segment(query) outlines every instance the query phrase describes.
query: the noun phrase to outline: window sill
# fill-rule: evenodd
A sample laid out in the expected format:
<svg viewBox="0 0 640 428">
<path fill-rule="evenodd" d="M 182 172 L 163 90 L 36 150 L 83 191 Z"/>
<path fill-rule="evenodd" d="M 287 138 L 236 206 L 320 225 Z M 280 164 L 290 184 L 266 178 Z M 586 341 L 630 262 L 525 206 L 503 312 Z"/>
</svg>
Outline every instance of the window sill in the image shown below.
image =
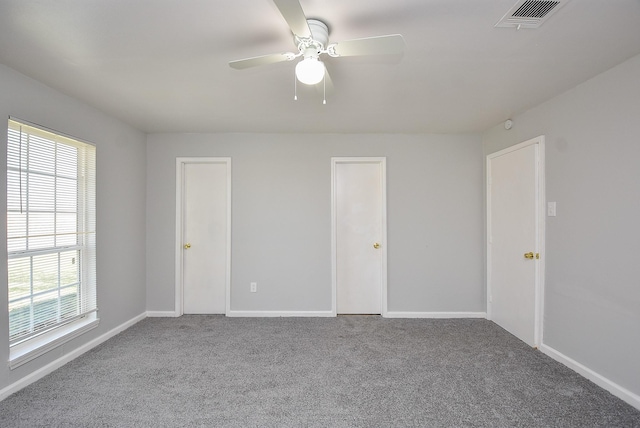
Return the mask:
<svg viewBox="0 0 640 428">
<path fill-rule="evenodd" d="M 98 316 L 94 313 L 85 318 L 69 324 L 11 347 L 10 349 L 9 368 L 12 370 L 54 349 L 90 330 L 97 327 L 99 322 Z"/>
</svg>

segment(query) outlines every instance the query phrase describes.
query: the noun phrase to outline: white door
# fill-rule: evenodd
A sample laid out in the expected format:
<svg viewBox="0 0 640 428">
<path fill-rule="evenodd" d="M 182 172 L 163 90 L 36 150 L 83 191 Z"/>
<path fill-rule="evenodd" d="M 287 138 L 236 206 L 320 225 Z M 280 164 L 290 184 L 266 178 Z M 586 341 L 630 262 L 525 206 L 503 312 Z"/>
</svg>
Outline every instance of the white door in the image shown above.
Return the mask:
<svg viewBox="0 0 640 428">
<path fill-rule="evenodd" d="M 184 160 L 178 159 L 181 172 L 181 199 L 180 203 L 181 219 L 181 256 L 182 314 L 225 314 L 227 305 L 227 294 L 229 278 L 229 216 L 230 160 L 192 159 Z"/>
<path fill-rule="evenodd" d="M 540 266 L 540 257 L 542 241 L 542 232 L 544 217 L 540 214 L 543 188 L 541 166 L 542 136 L 519 145 L 488 156 L 487 165 L 488 189 L 487 193 L 488 223 L 488 317 L 509 332 L 531 346 L 539 346 L 541 333 L 540 318 L 541 303 Z"/>
<path fill-rule="evenodd" d="M 385 158 L 333 158 L 333 183 L 334 281 L 336 301 L 336 314 L 380 314 L 386 312 L 386 266 Z"/>
</svg>

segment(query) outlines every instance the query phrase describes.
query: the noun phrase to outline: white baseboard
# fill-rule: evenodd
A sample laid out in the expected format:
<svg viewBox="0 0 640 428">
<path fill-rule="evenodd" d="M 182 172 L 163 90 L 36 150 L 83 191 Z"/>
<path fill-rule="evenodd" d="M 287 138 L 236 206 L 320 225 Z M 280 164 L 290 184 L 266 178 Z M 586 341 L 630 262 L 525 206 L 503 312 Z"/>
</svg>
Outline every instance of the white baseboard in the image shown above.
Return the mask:
<svg viewBox="0 0 640 428">
<path fill-rule="evenodd" d="M 233 310 L 226 313 L 226 317 L 333 317 L 336 315 L 331 311 L 233 311 Z"/>
<path fill-rule="evenodd" d="M 178 317 L 179 315 L 174 311 L 147 311 L 146 314 L 147 317 Z"/>
<path fill-rule="evenodd" d="M 107 340 L 137 323 L 147 317 L 146 312 L 139 315 L 81 346 L 55 360 L 43 367 L 31 373 L 15 382 L 0 390 L 0 402 L 10 395 L 51 373 L 57 369 Z"/>
<path fill-rule="evenodd" d="M 425 318 L 442 319 L 465 318 L 476 318 L 487 319 L 487 312 L 412 312 L 392 311 L 388 311 L 384 316 L 387 318 Z"/>
<path fill-rule="evenodd" d="M 635 408 L 640 410 L 640 395 L 636 394 L 617 384 L 589 368 L 543 343 L 539 349 L 545 354 L 568 367 L 589 380 L 621 399 Z"/>
<path fill-rule="evenodd" d="M 331 311 L 230 311 L 225 315 L 229 317 L 336 317 L 335 313 Z M 383 316 L 386 318 L 438 318 L 444 319 L 451 318 L 475 318 L 486 319 L 487 315 L 486 312 L 388 312 Z"/>
</svg>

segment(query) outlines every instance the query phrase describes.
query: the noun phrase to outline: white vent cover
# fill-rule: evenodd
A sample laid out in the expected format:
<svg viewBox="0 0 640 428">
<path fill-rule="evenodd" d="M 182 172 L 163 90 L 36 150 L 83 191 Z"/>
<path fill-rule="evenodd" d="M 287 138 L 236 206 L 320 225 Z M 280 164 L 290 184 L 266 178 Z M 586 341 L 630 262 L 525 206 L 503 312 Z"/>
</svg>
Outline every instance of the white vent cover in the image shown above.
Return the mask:
<svg viewBox="0 0 640 428">
<path fill-rule="evenodd" d="M 570 0 L 520 0 L 509 10 L 495 26 L 496 27 L 525 28 L 537 28 L 543 24 L 552 14 L 556 12 Z"/>
</svg>

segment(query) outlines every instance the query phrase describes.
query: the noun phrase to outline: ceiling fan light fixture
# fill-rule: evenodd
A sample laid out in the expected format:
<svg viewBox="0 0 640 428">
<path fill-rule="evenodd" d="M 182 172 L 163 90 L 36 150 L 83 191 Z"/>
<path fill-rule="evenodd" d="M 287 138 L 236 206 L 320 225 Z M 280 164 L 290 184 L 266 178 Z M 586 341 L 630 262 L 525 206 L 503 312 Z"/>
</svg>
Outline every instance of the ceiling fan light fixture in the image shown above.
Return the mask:
<svg viewBox="0 0 640 428">
<path fill-rule="evenodd" d="M 319 60 L 317 56 L 309 56 L 298 62 L 295 69 L 295 73 L 297 78 L 301 83 L 309 85 L 315 85 L 323 80 L 325 73 L 325 67 L 323 62 Z"/>
</svg>

